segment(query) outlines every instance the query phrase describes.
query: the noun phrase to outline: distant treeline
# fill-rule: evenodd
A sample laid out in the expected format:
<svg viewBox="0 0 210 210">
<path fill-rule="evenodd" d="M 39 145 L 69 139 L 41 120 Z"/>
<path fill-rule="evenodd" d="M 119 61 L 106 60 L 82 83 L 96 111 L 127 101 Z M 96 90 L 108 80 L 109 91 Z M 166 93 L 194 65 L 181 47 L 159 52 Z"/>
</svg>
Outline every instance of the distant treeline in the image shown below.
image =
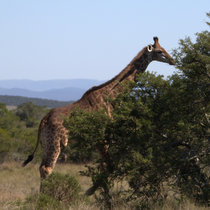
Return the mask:
<svg viewBox="0 0 210 210">
<path fill-rule="evenodd" d="M 35 98 L 31 98 L 19 96 L 14 96 L 0 95 L 0 102 L 6 104 L 6 105 L 17 106 L 21 104 L 31 102 L 35 105 L 39 106 L 52 108 L 66 105 L 72 103 L 73 103 L 73 101 L 65 102 L 53 100 L 43 99 Z"/>
</svg>

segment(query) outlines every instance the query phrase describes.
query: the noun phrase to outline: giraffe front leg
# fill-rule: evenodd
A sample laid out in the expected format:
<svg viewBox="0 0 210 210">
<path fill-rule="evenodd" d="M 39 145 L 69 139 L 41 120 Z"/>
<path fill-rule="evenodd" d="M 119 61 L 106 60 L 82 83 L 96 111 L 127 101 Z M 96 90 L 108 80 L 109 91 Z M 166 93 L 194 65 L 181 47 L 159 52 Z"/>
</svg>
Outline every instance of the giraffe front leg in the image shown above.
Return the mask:
<svg viewBox="0 0 210 210">
<path fill-rule="evenodd" d="M 103 144 L 99 145 L 98 146 L 98 150 L 102 160 L 101 163 L 102 170 L 104 170 L 104 172 L 112 173 L 113 169 L 113 162 L 111 157 L 110 156 L 108 149 L 109 149 L 109 145 L 106 140 L 105 140 Z"/>
<path fill-rule="evenodd" d="M 113 161 L 108 151 L 109 145 L 107 141 L 105 140 L 103 143 L 98 145 L 97 148 L 101 157 L 100 168 L 101 174 L 103 174 L 103 176 L 102 176 L 96 181 L 92 187 L 87 190 L 85 194 L 89 196 L 95 193 L 96 190 L 100 187 L 102 187 L 104 191 L 104 192 L 107 196 L 108 199 L 109 195 L 109 189 L 108 184 L 107 186 L 109 176 L 113 171 L 114 166 L 113 165 Z"/>
<path fill-rule="evenodd" d="M 61 142 L 62 146 L 66 147 L 68 143 L 68 137 L 69 131 L 65 128 L 64 128 L 63 124 L 60 129 L 60 134 Z"/>
</svg>

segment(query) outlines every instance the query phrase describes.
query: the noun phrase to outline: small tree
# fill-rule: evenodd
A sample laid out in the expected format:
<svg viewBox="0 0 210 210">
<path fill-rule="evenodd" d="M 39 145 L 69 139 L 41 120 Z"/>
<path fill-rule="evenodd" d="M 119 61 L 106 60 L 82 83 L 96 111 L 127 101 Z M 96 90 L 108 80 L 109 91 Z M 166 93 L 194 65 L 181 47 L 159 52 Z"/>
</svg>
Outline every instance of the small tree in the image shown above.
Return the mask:
<svg viewBox="0 0 210 210">
<path fill-rule="evenodd" d="M 186 196 L 198 203 L 208 205 L 209 193 L 210 186 L 208 177 L 209 163 L 210 160 L 209 155 L 209 122 L 210 110 L 209 101 L 210 91 L 209 87 L 210 79 L 210 58 L 209 54 L 210 50 L 210 33 L 206 31 L 197 34 L 196 43 L 192 43 L 189 38 L 180 41 L 180 47 L 173 52 L 180 72 L 165 80 L 160 76 L 148 73 L 144 73 L 140 75 L 137 83 L 132 83 L 126 92 L 120 95 L 112 102 L 115 108 L 112 114 L 112 119 L 108 118 L 104 112 L 92 113 L 84 113 L 76 111 L 71 116 L 65 125 L 71 130 L 69 139 L 79 139 L 86 148 L 96 151 L 99 145 L 106 143 L 109 147 L 109 158 L 98 158 L 99 166 L 88 167 L 88 171 L 83 173 L 92 177 L 93 185 L 91 193 L 100 188 L 103 198 L 110 209 L 112 196 L 110 191 L 115 181 L 122 180 L 127 180 L 129 184 L 129 188 L 124 191 L 126 201 L 135 200 L 139 201 L 139 207 L 145 208 L 157 202 L 161 203 L 167 198 L 169 190 L 178 191 L 181 196 Z M 105 163 L 106 169 L 100 166 Z"/>
</svg>

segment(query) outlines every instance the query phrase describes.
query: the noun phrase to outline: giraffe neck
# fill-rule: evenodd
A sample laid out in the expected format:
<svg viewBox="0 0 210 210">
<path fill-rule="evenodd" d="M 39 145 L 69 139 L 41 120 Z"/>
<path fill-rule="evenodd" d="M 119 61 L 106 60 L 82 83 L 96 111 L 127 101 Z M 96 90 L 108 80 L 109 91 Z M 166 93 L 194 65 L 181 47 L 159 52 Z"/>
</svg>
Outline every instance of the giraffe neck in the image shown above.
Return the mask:
<svg viewBox="0 0 210 210">
<path fill-rule="evenodd" d="M 91 107 L 91 109 L 97 109 L 102 106 L 104 107 L 108 107 L 109 105 L 106 101 L 107 97 L 111 97 L 112 98 L 116 97 L 119 93 L 123 91 L 122 86 L 123 82 L 135 80 L 135 77 L 136 73 L 144 72 L 151 61 L 151 58 L 148 57 L 147 50 L 146 48 L 143 48 L 143 50 L 139 52 L 127 66 L 117 75 L 115 77 L 99 86 L 93 87 L 87 91 L 77 103 L 83 108 L 87 108 Z"/>
<path fill-rule="evenodd" d="M 94 92 L 95 91 L 100 90 L 101 93 L 104 92 L 113 90 L 114 91 L 118 86 L 119 85 L 125 81 L 130 81 L 135 80 L 135 77 L 136 73 L 144 72 L 151 61 L 151 58 L 148 57 L 146 48 L 142 48 L 144 49 L 138 53 L 133 59 L 120 73 L 110 80 L 106 82 L 101 85 L 94 87 L 87 91 L 86 93 Z"/>
<path fill-rule="evenodd" d="M 138 53 L 128 65 L 125 69 L 124 69 L 114 78 L 113 82 L 122 83 L 120 82 L 126 81 L 130 81 L 135 80 L 136 73 L 144 72 L 149 64 L 152 60 L 151 57 L 148 56 L 147 50 L 145 47 L 143 50 Z M 108 80 L 107 84 L 109 82 Z"/>
</svg>

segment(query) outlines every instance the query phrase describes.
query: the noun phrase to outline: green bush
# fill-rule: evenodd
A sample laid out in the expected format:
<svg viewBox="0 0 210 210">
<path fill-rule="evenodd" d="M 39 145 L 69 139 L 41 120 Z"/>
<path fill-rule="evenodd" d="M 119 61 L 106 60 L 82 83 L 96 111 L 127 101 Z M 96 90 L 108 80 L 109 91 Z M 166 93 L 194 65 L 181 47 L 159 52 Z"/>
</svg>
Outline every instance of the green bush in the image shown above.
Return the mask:
<svg viewBox="0 0 210 210">
<path fill-rule="evenodd" d="M 81 190 L 81 188 L 78 182 L 75 177 L 71 176 L 67 174 L 63 174 L 56 172 L 57 173 L 52 173 L 49 177 L 41 182 L 41 192 L 47 196 L 48 196 L 58 201 L 66 202 L 70 203 L 79 199 L 79 193 Z"/>
<path fill-rule="evenodd" d="M 47 195 L 42 193 L 40 193 L 36 202 L 36 209 L 59 209 L 60 205 L 59 201 L 58 201 Z"/>
<path fill-rule="evenodd" d="M 45 194 L 42 193 L 38 194 L 33 194 L 27 197 L 25 202 L 18 204 L 15 205 L 21 207 L 22 210 L 32 209 L 36 209 L 49 210 L 49 209 L 53 210 L 57 209 L 55 210 L 63 209 L 63 207 L 61 203 L 53 198 Z"/>
<path fill-rule="evenodd" d="M 85 201 L 84 196 L 79 195 L 81 188 L 76 178 L 67 174 L 63 174 L 56 172 L 57 173 L 52 173 L 49 177 L 41 182 L 41 192 L 38 194 L 34 194 L 27 197 L 25 202 L 22 204 L 22 208 L 20 209 L 40 209 L 44 210 L 51 209 L 61 210 L 65 209 L 69 209 L 70 205 L 72 206 L 82 201 Z"/>
<path fill-rule="evenodd" d="M 74 137 L 69 141 L 69 145 L 66 150 L 66 152 L 70 158 L 73 162 L 87 162 L 97 160 L 99 157 L 98 150 L 92 148 L 98 145 L 101 140 L 103 142 L 104 137 L 104 133 L 105 131 L 103 126 L 104 126 L 109 119 L 107 116 L 104 116 L 104 112 L 102 111 L 96 114 L 90 112 L 88 113 L 83 113 L 80 109 L 76 109 L 71 115 L 70 119 L 65 119 L 65 120 L 64 124 Z M 87 135 L 86 134 L 88 131 L 93 131 Z M 72 126 L 71 122 L 74 122 Z M 97 123 L 93 123 L 96 122 L 97 120 Z"/>
</svg>

